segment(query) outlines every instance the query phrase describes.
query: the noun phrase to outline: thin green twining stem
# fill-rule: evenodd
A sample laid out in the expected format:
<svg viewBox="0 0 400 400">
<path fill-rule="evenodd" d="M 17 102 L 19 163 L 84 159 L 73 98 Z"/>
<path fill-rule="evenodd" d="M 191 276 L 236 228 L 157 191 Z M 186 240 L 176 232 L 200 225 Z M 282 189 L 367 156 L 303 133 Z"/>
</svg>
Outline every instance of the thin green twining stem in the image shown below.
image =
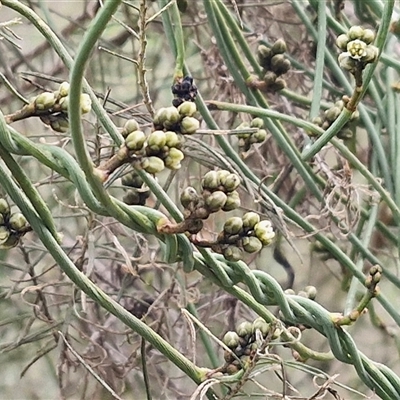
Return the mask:
<svg viewBox="0 0 400 400">
<path fill-rule="evenodd" d="M 318 40 L 317 45 L 316 60 L 314 81 L 312 101 L 309 115 L 311 120 L 318 116 L 322 97 L 323 83 L 323 79 L 325 62 L 326 40 L 326 28 L 327 24 L 326 15 L 326 6 L 327 6 L 325 2 L 320 2 L 318 5 Z"/>
<path fill-rule="evenodd" d="M 33 209 L 20 190 L 1 165 L 0 167 L 0 179 L 3 187 L 14 202 L 20 209 L 27 219 L 29 223 L 51 255 L 65 273 L 78 287 L 98 304 L 104 308 L 144 338 L 156 348 L 186 374 L 198 384 L 204 379 L 204 371 L 197 367 L 166 341 L 143 322 L 124 309 L 122 306 L 112 299 L 79 270 L 67 256 Z"/>
</svg>

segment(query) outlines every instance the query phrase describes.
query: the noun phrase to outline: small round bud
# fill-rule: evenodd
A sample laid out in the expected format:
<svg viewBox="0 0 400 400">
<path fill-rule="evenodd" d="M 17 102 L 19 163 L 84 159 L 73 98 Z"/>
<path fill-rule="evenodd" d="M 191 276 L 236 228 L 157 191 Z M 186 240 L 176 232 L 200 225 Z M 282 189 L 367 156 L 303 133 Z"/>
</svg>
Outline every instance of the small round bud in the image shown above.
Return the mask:
<svg viewBox="0 0 400 400">
<path fill-rule="evenodd" d="M 341 109 L 339 109 L 339 108 L 335 106 L 325 111 L 325 115 L 326 119 L 330 122 L 334 122 L 339 116 L 341 113 Z"/>
<path fill-rule="evenodd" d="M 150 149 L 155 152 L 159 152 L 166 144 L 166 135 L 164 131 L 160 130 L 156 130 L 151 133 L 147 139 L 147 147 Z"/>
<path fill-rule="evenodd" d="M 248 322 L 249 321 L 244 321 L 237 326 L 236 331 L 239 336 L 240 337 L 244 337 L 248 336 L 252 334 L 252 323 Z"/>
<path fill-rule="evenodd" d="M 139 125 L 135 118 L 134 120 L 133 118 L 128 120 L 127 120 L 124 125 L 122 133 L 123 137 L 126 137 L 131 133 L 139 130 Z"/>
<path fill-rule="evenodd" d="M 346 34 L 342 34 L 337 37 L 336 42 L 337 48 L 338 46 L 341 50 L 346 51 L 347 49 L 347 45 L 350 40 L 348 36 Z"/>
<path fill-rule="evenodd" d="M 220 181 L 222 185 L 228 193 L 229 192 L 236 190 L 240 185 L 240 180 L 239 176 L 233 173 L 232 173 L 220 180 Z"/>
<path fill-rule="evenodd" d="M 317 290 L 315 286 L 307 286 L 305 289 L 306 294 L 307 292 L 307 297 L 312 300 L 314 300 L 315 299 L 317 294 Z"/>
<path fill-rule="evenodd" d="M 89 113 L 91 110 L 91 100 L 89 95 L 85 93 L 82 93 L 80 97 L 80 105 L 81 113 L 84 114 Z"/>
<path fill-rule="evenodd" d="M 35 104 L 37 109 L 40 110 L 48 110 L 55 106 L 56 99 L 54 93 L 50 92 L 44 92 L 40 94 L 35 98 Z"/>
<path fill-rule="evenodd" d="M 265 246 L 270 244 L 275 236 L 275 234 L 273 230 L 271 222 L 268 220 L 263 220 L 261 221 L 255 225 L 254 230 L 255 234 L 262 243 Z"/>
<path fill-rule="evenodd" d="M 261 44 L 260 46 L 259 44 L 257 51 L 257 55 L 259 62 L 262 67 L 267 68 L 272 54 L 271 50 L 266 46 Z"/>
<path fill-rule="evenodd" d="M 58 90 L 58 93 L 60 97 L 65 97 L 69 94 L 70 84 L 67 82 L 65 81 L 61 83 Z"/>
<path fill-rule="evenodd" d="M 221 185 L 223 185 L 223 183 L 227 176 L 229 176 L 231 173 L 229 171 L 225 170 L 221 170 L 217 171 L 218 182 L 218 186 Z"/>
<path fill-rule="evenodd" d="M 158 109 L 155 114 L 153 120 L 153 124 L 157 127 L 162 127 L 164 122 L 167 118 L 167 112 L 165 107 L 161 107 L 163 108 Z"/>
<path fill-rule="evenodd" d="M 222 210 L 226 212 L 231 211 L 240 207 L 240 197 L 238 192 L 237 191 L 234 191 L 227 193 L 227 199 L 225 204 L 222 208 Z"/>
<path fill-rule="evenodd" d="M 206 205 L 210 212 L 216 212 L 223 208 L 225 204 L 227 199 L 227 195 L 224 192 L 220 191 L 215 191 L 208 196 L 206 200 Z"/>
<path fill-rule="evenodd" d="M 375 34 L 373 30 L 369 29 L 364 29 L 364 32 L 361 38 L 367 45 L 371 44 L 374 40 L 375 38 Z"/>
<path fill-rule="evenodd" d="M 184 117 L 181 122 L 180 125 L 180 132 L 183 134 L 193 134 L 199 129 L 200 125 L 200 123 L 196 118 L 192 117 Z"/>
<path fill-rule="evenodd" d="M 146 141 L 146 136 L 144 132 L 142 131 L 137 130 L 133 132 L 132 132 L 126 137 L 125 142 L 125 146 L 130 150 L 134 151 L 138 151 L 142 149 L 143 148 Z"/>
<path fill-rule="evenodd" d="M 177 148 L 181 147 L 182 141 L 183 141 L 182 137 L 175 132 L 171 131 L 166 131 L 165 134 L 166 141 L 165 145 L 170 148 Z"/>
<path fill-rule="evenodd" d="M 65 112 L 68 112 L 69 102 L 69 97 L 68 95 L 64 97 L 62 97 L 59 101 L 59 105 L 61 110 Z"/>
<path fill-rule="evenodd" d="M 143 159 L 141 165 L 144 170 L 149 173 L 154 174 L 161 172 L 165 167 L 163 160 L 159 158 L 154 156 L 150 156 Z"/>
<path fill-rule="evenodd" d="M 365 30 L 360 26 L 353 26 L 348 30 L 347 35 L 350 41 L 353 40 L 360 39 L 363 37 Z"/>
<path fill-rule="evenodd" d="M 10 213 L 10 207 L 8 203 L 4 198 L 0 198 L 0 214 L 2 214 L 5 218 L 9 218 L 8 217 Z"/>
<path fill-rule="evenodd" d="M 365 63 L 372 63 L 376 61 L 379 55 L 379 50 L 376 46 L 370 45 L 368 46 L 367 47 L 364 56 L 360 59 Z"/>
<path fill-rule="evenodd" d="M 1 244 L 5 243 L 8 239 L 11 233 L 10 232 L 7 227 L 3 226 L 0 226 L 0 244 Z"/>
<path fill-rule="evenodd" d="M 54 130 L 58 132 L 63 133 L 67 132 L 69 128 L 69 124 L 68 120 L 66 116 L 62 115 L 63 116 L 58 117 L 55 119 L 50 120 L 50 125 L 52 128 Z"/>
<path fill-rule="evenodd" d="M 184 154 L 180 150 L 175 148 L 171 148 L 168 155 L 165 159 L 164 162 L 166 167 L 172 170 L 177 170 L 181 167 L 181 163 L 180 163 L 184 158 Z"/>
<path fill-rule="evenodd" d="M 286 52 L 287 50 L 287 48 L 285 40 L 282 37 L 275 42 L 271 48 L 272 55 L 273 54 L 282 54 Z"/>
<path fill-rule="evenodd" d="M 232 349 L 236 348 L 239 344 L 240 337 L 239 336 L 235 331 L 227 331 L 222 340 L 225 345 Z"/>
<path fill-rule="evenodd" d="M 244 250 L 248 253 L 254 253 L 258 252 L 262 249 L 263 245 L 260 240 L 257 237 L 251 236 L 247 237 L 242 238 L 242 245 Z"/>
<path fill-rule="evenodd" d="M 271 85 L 270 90 L 275 91 L 279 91 L 286 88 L 287 85 L 285 80 L 281 78 L 278 77 L 273 85 Z"/>
<path fill-rule="evenodd" d="M 275 73 L 277 72 L 276 69 L 279 69 L 280 66 L 285 59 L 285 56 L 281 54 L 277 54 L 273 56 L 271 60 L 271 68 Z"/>
<path fill-rule="evenodd" d="M 238 234 L 242 231 L 243 227 L 243 222 L 241 218 L 239 217 L 232 217 L 227 220 L 226 221 L 223 228 L 224 232 L 229 235 L 234 235 Z"/>
<path fill-rule="evenodd" d="M 317 116 L 319 117 L 315 117 L 310 121 L 314 124 L 318 126 L 322 126 L 323 122 L 321 117 Z"/>
<path fill-rule="evenodd" d="M 5 242 L 1 243 L 0 246 L 1 249 L 6 250 L 10 249 L 14 247 L 19 243 L 20 235 L 17 233 L 11 233 Z"/>
<path fill-rule="evenodd" d="M 353 71 L 355 68 L 356 67 L 355 60 L 350 57 L 350 53 L 348 52 L 344 52 L 340 54 L 339 53 L 338 60 L 339 66 L 343 69 L 349 71 Z"/>
<path fill-rule="evenodd" d="M 196 204 L 198 201 L 200 197 L 197 192 L 194 188 L 189 186 L 184 189 L 180 196 L 180 201 L 182 205 L 184 208 L 188 208 L 191 204 Z"/>
<path fill-rule="evenodd" d="M 235 246 L 229 245 L 223 252 L 224 257 L 229 261 L 236 262 L 242 260 L 243 255 L 242 251 L 239 247 Z"/>
<path fill-rule="evenodd" d="M 22 213 L 18 212 L 16 212 L 11 215 L 9 219 L 9 227 L 13 230 L 17 231 L 18 232 L 23 231 L 27 228 L 28 224 L 28 223 L 25 217 Z"/>
<path fill-rule="evenodd" d="M 194 102 L 186 101 L 185 100 L 178 108 L 178 112 L 183 116 L 187 116 L 191 117 L 197 112 L 197 108 Z"/>
<path fill-rule="evenodd" d="M 257 117 L 258 118 L 255 118 L 251 121 L 250 126 L 252 128 L 259 128 L 259 129 L 263 128 L 264 124 L 264 122 L 261 118 Z"/>
<path fill-rule="evenodd" d="M 254 140 L 255 143 L 260 143 L 264 142 L 267 137 L 267 131 L 264 129 L 259 129 L 258 131 L 251 136 L 251 140 Z"/>
<path fill-rule="evenodd" d="M 169 129 L 176 125 L 179 121 L 180 121 L 181 117 L 178 111 L 175 107 L 172 106 L 170 107 L 165 108 L 164 115 L 165 118 L 162 124 L 164 128 Z"/>
<path fill-rule="evenodd" d="M 127 174 L 122 177 L 121 180 L 122 185 L 130 187 L 139 188 L 141 188 L 143 184 L 143 181 L 135 171 L 132 172 Z"/>
<path fill-rule="evenodd" d="M 243 223 L 243 227 L 246 229 L 253 229 L 257 223 L 258 224 L 260 221 L 260 217 L 257 213 L 253 212 L 248 212 L 244 214 L 242 218 Z"/>
<path fill-rule="evenodd" d="M 277 78 L 277 74 L 275 72 L 271 71 L 267 71 L 265 74 L 263 79 L 266 84 L 268 87 L 274 84 Z"/>
<path fill-rule="evenodd" d="M 216 171 L 208 171 L 204 176 L 204 177 L 202 181 L 202 185 L 203 189 L 208 189 L 213 190 L 217 189 L 220 184 L 218 177 L 218 172 Z"/>
<path fill-rule="evenodd" d="M 259 317 L 253 322 L 252 327 L 252 331 L 254 334 L 257 330 L 261 332 L 264 338 L 266 337 L 270 329 L 270 325 L 261 317 Z"/>
</svg>

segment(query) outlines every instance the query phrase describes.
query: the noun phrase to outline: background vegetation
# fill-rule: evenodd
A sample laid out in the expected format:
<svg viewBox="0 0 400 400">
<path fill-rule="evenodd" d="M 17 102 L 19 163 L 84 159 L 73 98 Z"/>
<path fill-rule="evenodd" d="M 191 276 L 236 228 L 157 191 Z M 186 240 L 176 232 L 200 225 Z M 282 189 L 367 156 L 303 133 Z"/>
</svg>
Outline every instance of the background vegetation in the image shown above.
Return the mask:
<svg viewBox="0 0 400 400">
<path fill-rule="evenodd" d="M 2 367 L 0 399 L 39 398 L 133 398 L 137 399 L 256 398 L 318 399 L 400 398 L 399 331 L 399 297 L 400 149 L 398 135 L 400 120 L 398 3 L 393 0 L 303 1 L 250 0 L 146 1 L 28 1 L 2 0 L 0 19 L 1 112 L 0 125 L 0 184 L 3 196 L 12 206 L 12 213 L 22 211 L 32 229 L 13 248 L 0 250 L 0 360 Z M 127 206 L 121 201 L 127 191 L 120 179 L 138 165 L 125 163 L 104 182 L 98 180 L 97 170 L 124 145 L 121 133 L 126 120 L 134 117 L 145 131 L 151 131 L 154 110 L 172 105 L 171 86 L 185 75 L 192 75 L 199 92 L 196 101 L 202 128 L 194 135 L 185 137 L 183 168 L 155 175 L 139 172 L 151 194 L 144 206 Z M 220 253 L 191 245 L 189 235 L 160 233 L 160 223 L 183 220 L 179 196 L 188 185 L 199 190 L 206 171 L 225 168 L 241 177 L 239 210 L 213 213 L 195 239 L 213 241 L 228 218 L 253 210 L 272 222 L 277 237 L 272 245 L 237 262 L 227 261 Z M 374 30 L 380 57 L 354 75 L 339 66 L 336 39 L 353 25 Z M 70 81 L 68 130 L 58 133 L 35 116 L 16 119 L 14 115 L 40 93 L 56 91 L 63 81 Z M 260 315 L 276 336 L 256 337 L 259 353 L 254 350 L 231 370 L 225 362 L 222 338 L 244 321 L 252 322 Z M 292 68 L 282 76 L 286 86 L 264 90 L 264 73 L 256 54 L 261 44 L 269 48 L 280 38 L 284 39 Z M 255 117 L 263 118 L 268 137 L 244 152 L 233 129 Z M 81 118 L 80 90 L 92 97 L 92 111 Z M 351 98 L 350 103 L 337 103 L 344 96 Z"/>
</svg>

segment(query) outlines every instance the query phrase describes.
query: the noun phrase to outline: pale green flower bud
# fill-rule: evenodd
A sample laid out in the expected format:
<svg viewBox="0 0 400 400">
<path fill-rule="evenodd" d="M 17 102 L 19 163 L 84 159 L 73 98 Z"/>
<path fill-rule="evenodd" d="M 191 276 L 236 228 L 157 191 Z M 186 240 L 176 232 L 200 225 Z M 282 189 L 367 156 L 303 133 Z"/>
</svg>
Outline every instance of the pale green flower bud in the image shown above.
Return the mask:
<svg viewBox="0 0 400 400">
<path fill-rule="evenodd" d="M 163 123 L 164 128 L 169 129 L 175 125 L 180 121 L 181 117 L 181 116 L 178 111 L 175 107 L 172 106 L 170 107 L 165 108 L 165 113 L 164 115 L 165 119 Z"/>
<path fill-rule="evenodd" d="M 56 100 L 54 93 L 50 92 L 44 92 L 40 94 L 35 98 L 35 104 L 37 109 L 40 110 L 48 110 L 55 106 Z"/>
<path fill-rule="evenodd" d="M 22 213 L 18 212 L 11 214 L 10 218 L 9 219 L 9 227 L 14 230 L 18 232 L 20 231 L 24 231 L 28 225 L 28 223 L 26 219 Z"/>
<path fill-rule="evenodd" d="M 257 237 L 251 236 L 247 237 L 242 238 L 242 245 L 244 250 L 248 253 L 254 253 L 258 252 L 262 249 L 263 245 L 260 240 Z"/>
<path fill-rule="evenodd" d="M 252 128 L 259 128 L 259 129 L 263 128 L 264 124 L 264 122 L 261 118 L 257 117 L 251 121 L 250 126 Z"/>
<path fill-rule="evenodd" d="M 267 335 L 270 329 L 270 324 L 265 321 L 262 317 L 259 317 L 253 322 L 252 327 L 252 332 L 255 333 L 256 331 L 260 331 L 263 337 L 265 338 Z"/>
<path fill-rule="evenodd" d="M 338 46 L 341 50 L 346 51 L 347 49 L 347 45 L 350 40 L 348 36 L 346 34 L 342 34 L 337 37 L 336 42 L 337 48 Z"/>
<path fill-rule="evenodd" d="M 139 125 L 135 118 L 131 118 L 125 122 L 122 133 L 123 136 L 126 137 L 131 133 L 139 130 Z"/>
<path fill-rule="evenodd" d="M 0 226 L 0 244 L 2 244 L 6 242 L 10 235 L 10 232 L 7 227 L 3 226 Z"/>
<path fill-rule="evenodd" d="M 244 321 L 237 326 L 236 331 L 240 338 L 241 336 L 242 338 L 248 336 L 252 334 L 252 323 L 248 322 L 249 321 Z"/>
<path fill-rule="evenodd" d="M 286 52 L 287 50 L 287 48 L 285 40 L 282 37 L 275 42 L 271 48 L 272 55 L 273 54 L 282 54 Z"/>
<path fill-rule="evenodd" d="M 270 244 L 275 236 L 275 234 L 272 227 L 271 221 L 267 220 L 263 220 L 261 221 L 255 225 L 254 230 L 255 234 L 257 237 L 262 243 L 265 246 Z"/>
<path fill-rule="evenodd" d="M 70 84 L 67 82 L 65 81 L 60 84 L 58 91 L 60 97 L 65 97 L 69 94 Z"/>
<path fill-rule="evenodd" d="M 259 45 L 257 51 L 257 55 L 259 62 L 262 67 L 267 67 L 267 65 L 272 55 L 272 53 L 270 49 L 264 45 Z"/>
<path fill-rule="evenodd" d="M 230 245 L 224 250 L 223 254 L 226 260 L 230 261 L 235 262 L 242 260 L 243 255 L 242 251 L 239 247 Z"/>
<path fill-rule="evenodd" d="M 59 101 L 59 105 L 62 111 L 66 112 L 68 111 L 69 103 L 69 97 L 68 95 L 64 97 L 62 97 Z"/>
<path fill-rule="evenodd" d="M 185 101 L 177 108 L 179 113 L 183 116 L 186 116 L 191 117 L 197 112 L 197 108 L 195 102 Z"/>
<path fill-rule="evenodd" d="M 229 171 L 225 170 L 220 170 L 218 171 L 217 172 L 218 182 L 218 186 L 222 185 L 223 187 L 223 182 L 225 181 L 226 177 L 230 175 L 231 173 Z"/>
<path fill-rule="evenodd" d="M 264 142 L 267 136 L 267 131 L 264 129 L 259 129 L 258 131 L 251 136 L 251 140 L 255 142 L 253 143 L 260 143 Z"/>
<path fill-rule="evenodd" d="M 163 126 L 164 121 L 167 119 L 167 111 L 165 107 L 163 107 L 156 111 L 156 112 L 153 119 L 153 122 L 155 126 L 159 127 Z"/>
<path fill-rule="evenodd" d="M 200 123 L 196 118 L 192 117 L 184 117 L 181 122 L 180 125 L 180 132 L 183 134 L 194 134 L 199 129 L 200 125 Z"/>
<path fill-rule="evenodd" d="M 364 63 L 372 63 L 376 61 L 378 57 L 379 53 L 379 49 L 376 46 L 370 45 L 368 46 L 367 46 L 365 54 L 361 59 Z"/>
<path fill-rule="evenodd" d="M 206 200 L 206 205 L 210 212 L 216 212 L 220 210 L 225 204 L 227 199 L 227 195 L 224 192 L 220 191 L 215 191 L 208 196 Z"/>
<path fill-rule="evenodd" d="M 147 145 L 152 151 L 159 152 L 166 144 L 166 135 L 164 131 L 160 130 L 154 130 L 149 136 L 147 140 Z"/>
<path fill-rule="evenodd" d="M 189 186 L 184 189 L 180 196 L 180 201 L 182 205 L 184 208 L 188 208 L 191 204 L 196 204 L 199 200 L 200 197 L 197 192 L 194 188 Z"/>
<path fill-rule="evenodd" d="M 137 130 L 132 132 L 126 137 L 125 142 L 125 146 L 130 150 L 134 151 L 138 151 L 142 149 L 146 141 L 146 136 L 144 132 L 142 131 Z"/>
<path fill-rule="evenodd" d="M 237 191 L 233 191 L 228 193 L 227 194 L 227 199 L 225 204 L 222 209 L 224 211 L 231 211 L 240 207 L 240 197 L 238 192 Z"/>
<path fill-rule="evenodd" d="M 1 249 L 6 250 L 10 249 L 16 246 L 19 242 L 20 235 L 17 233 L 11 233 L 5 242 L 1 243 L 0 246 Z"/>
<path fill-rule="evenodd" d="M 339 108 L 335 106 L 325 111 L 325 114 L 326 118 L 329 122 L 333 122 L 334 121 L 338 118 L 341 113 L 341 109 L 339 109 Z"/>
<path fill-rule="evenodd" d="M 263 79 L 265 83 L 266 83 L 268 87 L 274 84 L 277 78 L 277 74 L 275 72 L 271 71 L 267 71 L 265 74 Z"/>
<path fill-rule="evenodd" d="M 243 227 L 243 222 L 241 218 L 239 217 L 232 217 L 227 220 L 226 221 L 223 228 L 224 232 L 229 235 L 234 235 L 238 234 L 242 231 Z"/>
<path fill-rule="evenodd" d="M 369 29 L 364 29 L 364 32 L 362 37 L 361 38 L 367 45 L 371 44 L 374 41 L 375 37 L 375 33 L 373 30 Z"/>
<path fill-rule="evenodd" d="M 344 52 L 340 54 L 339 53 L 338 60 L 339 64 L 342 69 L 349 71 L 353 71 L 356 65 L 355 62 L 356 61 L 352 59 L 349 52 Z"/>
<path fill-rule="evenodd" d="M 172 170 L 177 170 L 181 167 L 181 163 L 180 163 L 184 158 L 184 154 L 180 150 L 175 148 L 171 148 L 168 155 L 165 159 L 164 162 L 166 167 Z"/>
<path fill-rule="evenodd" d="M 232 349 L 237 347 L 239 344 L 240 337 L 239 336 L 236 332 L 232 331 L 227 331 L 222 340 L 225 345 Z"/>
<path fill-rule="evenodd" d="M 166 142 L 166 146 L 170 148 L 176 147 L 180 147 L 182 143 L 183 139 L 175 132 L 171 131 L 167 131 L 165 132 Z"/>
<path fill-rule="evenodd" d="M 246 229 L 253 229 L 257 223 L 258 224 L 260 222 L 260 218 L 259 214 L 250 211 L 250 212 L 245 213 L 242 218 L 243 223 L 243 227 Z"/>
<path fill-rule="evenodd" d="M 147 172 L 151 174 L 155 174 L 161 172 L 165 167 L 163 160 L 159 158 L 154 156 L 150 156 L 143 159 L 141 165 L 143 169 Z"/>
<path fill-rule="evenodd" d="M 10 213 L 10 207 L 8 203 L 4 198 L 0 198 L 0 214 L 1 214 L 6 217 L 8 217 Z"/>
<path fill-rule="evenodd" d="M 347 46 L 347 50 L 351 57 L 358 60 L 367 55 L 367 51 L 366 50 L 367 46 L 366 43 L 358 39 L 352 41 L 350 41 Z"/>
<path fill-rule="evenodd" d="M 202 185 L 203 189 L 208 189 L 213 190 L 218 188 L 220 184 L 218 177 L 218 172 L 216 171 L 208 171 L 204 176 L 204 177 L 202 181 Z"/>
<path fill-rule="evenodd" d="M 306 294 L 307 292 L 307 297 L 312 300 L 314 300 L 315 299 L 317 294 L 317 290 L 315 286 L 307 286 L 305 289 Z"/>
<path fill-rule="evenodd" d="M 170 149 L 168 156 L 173 159 L 177 161 L 182 161 L 184 159 L 184 155 L 182 151 L 174 147 Z"/>
<path fill-rule="evenodd" d="M 353 40 L 360 39 L 363 37 L 365 30 L 360 26 L 351 26 L 347 33 L 349 40 Z"/>
<path fill-rule="evenodd" d="M 227 192 L 230 192 L 236 190 L 240 185 L 240 177 L 237 175 L 233 173 L 231 173 L 225 177 L 221 179 L 220 178 L 221 185 L 225 188 Z"/>
<path fill-rule="evenodd" d="M 91 103 L 92 103 L 89 95 L 85 93 L 82 93 L 80 97 L 80 105 L 81 113 L 84 114 L 89 113 L 91 110 Z"/>
</svg>

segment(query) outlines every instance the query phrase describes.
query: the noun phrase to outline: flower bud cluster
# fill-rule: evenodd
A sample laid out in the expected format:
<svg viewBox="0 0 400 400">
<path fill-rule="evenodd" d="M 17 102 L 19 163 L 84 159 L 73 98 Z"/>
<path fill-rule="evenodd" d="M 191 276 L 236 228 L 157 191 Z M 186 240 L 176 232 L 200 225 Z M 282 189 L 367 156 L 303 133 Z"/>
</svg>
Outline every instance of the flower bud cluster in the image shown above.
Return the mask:
<svg viewBox="0 0 400 400">
<path fill-rule="evenodd" d="M 260 216 L 254 212 L 249 212 L 240 217 L 232 217 L 227 220 L 224 225 L 223 230 L 218 236 L 217 243 L 213 248 L 213 250 L 223 254 L 228 261 L 240 261 L 243 257 L 243 251 L 247 253 L 254 253 L 258 252 L 264 247 L 272 243 L 275 233 L 269 220 L 260 220 Z"/>
<path fill-rule="evenodd" d="M 262 143 L 266 139 L 267 135 L 267 130 L 263 129 L 264 123 L 261 118 L 255 118 L 249 123 L 243 122 L 235 129 L 239 130 L 249 128 L 257 128 L 258 130 L 253 133 L 238 133 L 237 136 L 239 139 L 239 147 L 240 151 L 248 151 L 251 145 L 257 143 Z"/>
<path fill-rule="evenodd" d="M 224 357 L 226 364 L 222 370 L 229 374 L 233 374 L 239 371 L 248 358 L 255 355 L 257 351 L 266 345 L 265 340 L 269 341 L 278 339 L 282 333 L 281 329 L 272 326 L 260 317 L 252 322 L 247 321 L 243 322 L 238 325 L 235 331 L 228 331 L 224 336 L 222 340 L 225 345 L 230 348 L 232 352 L 228 351 L 224 351 Z"/>
<path fill-rule="evenodd" d="M 69 92 L 69 82 L 62 82 L 57 90 L 53 92 L 44 92 L 35 97 L 32 101 L 35 107 L 36 112 L 38 112 L 42 122 L 52 127 L 55 131 L 64 133 L 69 129 L 68 118 Z M 80 99 L 80 103 L 81 113 L 84 114 L 89 113 L 91 109 L 91 100 L 88 94 L 82 93 Z"/>
<path fill-rule="evenodd" d="M 155 129 L 171 131 L 185 135 L 185 134 L 190 135 L 196 133 L 200 126 L 200 122 L 195 116 L 197 109 L 195 103 L 188 101 L 184 101 L 177 108 L 173 106 L 160 108 L 156 113 L 153 121 Z"/>
<path fill-rule="evenodd" d="M 342 100 L 337 101 L 333 106 L 326 110 L 322 116 L 315 117 L 312 122 L 320 127 L 325 130 L 328 129 L 339 116 L 349 100 L 345 95 Z M 353 112 L 349 121 L 340 131 L 337 135 L 340 139 L 349 139 L 353 136 L 354 124 L 359 120 L 359 114 L 358 110 Z"/>
<path fill-rule="evenodd" d="M 9 249 L 17 245 L 21 237 L 31 230 L 31 228 L 26 219 L 22 213 L 18 212 L 11 213 L 10 207 L 8 203 L 4 198 L 0 198 L 0 249 Z"/>
<path fill-rule="evenodd" d="M 141 158 L 140 167 L 149 173 L 154 174 L 160 172 L 166 168 L 173 170 L 178 170 L 181 166 L 181 162 L 184 158 L 184 154 L 180 149 L 183 143 L 183 136 L 171 130 L 165 130 L 157 129 L 147 135 L 141 130 L 136 120 L 130 119 L 125 124 L 121 134 L 125 137 L 125 145 L 128 151 Z M 176 111 L 176 108 L 170 107 Z"/>
<path fill-rule="evenodd" d="M 144 182 L 136 172 L 137 171 L 133 171 L 123 176 L 121 180 L 121 184 L 129 188 L 124 195 L 123 200 L 126 204 L 131 205 L 145 205 L 146 201 L 150 195 L 150 191 L 148 187 L 144 185 Z"/>
<path fill-rule="evenodd" d="M 172 93 L 175 97 L 173 100 L 173 106 L 177 107 L 184 102 L 192 102 L 195 100 L 198 91 L 196 86 L 193 82 L 193 78 L 190 76 L 186 76 L 180 81 L 175 83 L 171 88 Z"/>
<path fill-rule="evenodd" d="M 365 29 L 360 26 L 352 26 L 346 34 L 342 34 L 337 37 L 336 44 L 342 51 L 338 58 L 339 64 L 342 69 L 349 71 L 354 74 L 357 71 L 364 69 L 367 64 L 375 62 L 379 54 L 379 49 L 371 43 L 375 40 L 375 33 L 370 29 Z"/>
<path fill-rule="evenodd" d="M 257 52 L 258 59 L 260 64 L 263 69 L 264 75 L 263 79 L 266 85 L 267 90 L 273 91 L 275 92 L 284 89 L 286 86 L 286 81 L 281 76 L 289 71 L 291 64 L 289 60 L 283 55 L 287 50 L 286 42 L 282 39 L 278 39 L 270 48 L 264 45 L 259 45 Z"/>
<path fill-rule="evenodd" d="M 307 298 L 314 301 L 317 295 L 317 290 L 315 286 L 307 286 L 302 290 L 300 290 L 297 294 L 299 296 Z M 285 294 L 290 295 L 296 295 L 296 293 L 293 289 L 286 289 L 285 292 Z"/>
</svg>

